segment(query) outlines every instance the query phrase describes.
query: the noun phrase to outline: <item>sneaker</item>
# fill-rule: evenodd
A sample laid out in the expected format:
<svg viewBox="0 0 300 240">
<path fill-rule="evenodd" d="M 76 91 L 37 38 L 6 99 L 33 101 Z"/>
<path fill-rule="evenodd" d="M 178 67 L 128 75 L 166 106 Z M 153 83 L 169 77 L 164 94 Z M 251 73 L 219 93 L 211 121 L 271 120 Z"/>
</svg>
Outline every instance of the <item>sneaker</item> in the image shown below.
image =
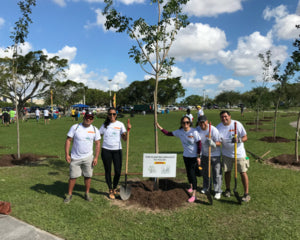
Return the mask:
<svg viewBox="0 0 300 240">
<path fill-rule="evenodd" d="M 245 202 L 249 202 L 251 198 L 249 194 L 244 194 L 243 198 L 242 196 L 242 201 Z"/>
<path fill-rule="evenodd" d="M 72 197 L 72 195 L 67 194 L 66 198 L 64 199 L 64 203 L 69 203 L 71 201 Z"/>
<path fill-rule="evenodd" d="M 188 190 L 189 193 L 192 193 L 193 191 L 192 187 L 191 189 L 190 187 Z"/>
<path fill-rule="evenodd" d="M 113 189 L 110 189 L 109 192 L 109 198 L 111 199 L 115 199 L 115 195 Z"/>
<path fill-rule="evenodd" d="M 231 193 L 230 189 L 226 189 L 225 193 L 224 191 L 224 196 L 229 198 L 230 196 L 231 198 Z"/>
<path fill-rule="evenodd" d="M 188 199 L 188 202 L 192 203 L 195 202 L 196 198 L 197 197 L 193 196 L 192 197 Z"/>
<path fill-rule="evenodd" d="M 117 189 L 113 189 L 114 196 L 115 195 L 119 194 L 118 193 L 118 190 Z"/>
<path fill-rule="evenodd" d="M 86 201 L 91 201 L 94 200 L 90 197 L 89 193 L 85 193 L 85 196 L 84 197 Z"/>
<path fill-rule="evenodd" d="M 204 187 L 200 192 L 203 194 L 205 194 L 207 191 L 206 187 L 205 189 Z"/>
<path fill-rule="evenodd" d="M 221 197 L 221 193 L 216 193 L 214 197 L 215 199 L 219 200 Z"/>
</svg>

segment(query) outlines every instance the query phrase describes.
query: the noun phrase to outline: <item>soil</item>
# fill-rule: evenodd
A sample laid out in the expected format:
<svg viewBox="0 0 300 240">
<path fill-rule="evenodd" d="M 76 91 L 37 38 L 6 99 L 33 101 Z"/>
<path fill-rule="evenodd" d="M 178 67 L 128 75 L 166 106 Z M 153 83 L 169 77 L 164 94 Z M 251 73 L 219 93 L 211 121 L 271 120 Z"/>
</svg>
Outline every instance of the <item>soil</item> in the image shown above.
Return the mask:
<svg viewBox="0 0 300 240">
<path fill-rule="evenodd" d="M 182 206 L 186 203 L 188 198 L 190 197 L 186 190 L 188 186 L 186 183 L 179 183 L 174 181 L 170 179 L 159 179 L 159 189 L 154 191 L 154 181 L 150 180 L 142 181 L 131 182 L 131 195 L 129 199 L 126 203 L 126 205 L 137 205 L 143 208 L 154 210 L 170 210 L 175 209 Z"/>
<path fill-rule="evenodd" d="M 1 155 L 0 158 L 0 167 L 10 167 L 18 165 L 28 165 L 35 164 L 41 161 L 51 158 L 58 158 L 57 156 L 39 155 L 32 154 L 30 153 L 25 153 L 27 154 L 22 154 L 20 155 L 20 159 L 17 158 L 17 154 L 11 154 Z"/>
<path fill-rule="evenodd" d="M 267 160 L 267 163 L 277 166 L 285 168 L 291 168 L 296 170 L 300 170 L 300 154 L 298 157 L 298 162 L 296 162 L 295 155 L 289 154 L 282 154 L 280 155 Z"/>
<path fill-rule="evenodd" d="M 256 122 L 247 122 L 246 125 L 256 125 Z M 262 124 L 259 120 L 258 125 L 263 125 L 263 122 Z"/>
<path fill-rule="evenodd" d="M 275 139 L 271 136 L 266 136 L 264 137 L 259 140 L 264 141 L 265 141 L 269 143 L 273 143 L 286 142 L 290 142 L 290 140 L 282 137 L 277 136 Z"/>
</svg>

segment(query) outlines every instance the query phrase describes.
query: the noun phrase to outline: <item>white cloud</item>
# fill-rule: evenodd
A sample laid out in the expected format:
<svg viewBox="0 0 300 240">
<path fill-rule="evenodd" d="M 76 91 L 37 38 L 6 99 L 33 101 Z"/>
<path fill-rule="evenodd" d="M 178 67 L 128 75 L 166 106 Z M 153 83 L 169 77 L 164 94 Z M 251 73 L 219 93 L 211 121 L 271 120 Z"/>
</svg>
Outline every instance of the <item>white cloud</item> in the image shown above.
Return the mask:
<svg viewBox="0 0 300 240">
<path fill-rule="evenodd" d="M 4 26 L 5 20 L 4 19 L 0 17 L 0 29 Z"/>
<path fill-rule="evenodd" d="M 224 32 L 218 28 L 213 28 L 206 24 L 196 23 L 192 23 L 182 30 L 177 35 L 173 45 L 170 50 L 170 56 L 174 56 L 177 60 L 182 61 L 188 58 L 195 60 L 209 61 L 213 59 L 217 56 L 218 51 L 224 49 L 228 44 L 226 40 L 226 36 Z"/>
<path fill-rule="evenodd" d="M 272 30 L 273 30 L 274 34 L 280 39 L 293 39 L 298 37 L 299 35 L 299 30 L 295 26 L 300 23 L 300 16 L 295 14 L 288 14 L 287 8 L 285 5 L 281 5 L 273 9 L 271 9 L 268 7 L 264 10 L 263 15 L 264 19 L 269 20 L 273 18 L 275 19 L 275 23 Z"/>
<path fill-rule="evenodd" d="M 237 49 L 232 51 L 219 51 L 219 59 L 221 63 L 225 65 L 228 69 L 232 69 L 236 75 L 241 76 L 253 76 L 261 74 L 261 62 L 258 57 L 258 53 L 264 53 L 268 50 L 271 50 L 272 54 L 272 61 L 275 63 L 278 59 L 278 61 L 283 62 L 287 57 L 287 46 L 274 46 L 272 40 L 272 35 L 262 36 L 259 32 L 255 32 L 248 36 L 239 38 L 238 43 Z"/>
<path fill-rule="evenodd" d="M 227 91 L 233 91 L 237 88 L 241 88 L 245 85 L 238 80 L 230 79 L 228 79 L 223 81 L 218 85 L 218 89 L 222 91 L 224 90 Z"/>
<path fill-rule="evenodd" d="M 19 55 L 25 55 L 31 51 L 32 51 L 32 45 L 30 43 L 26 42 L 23 44 L 18 45 L 18 49 L 17 51 Z M 0 55 L 1 59 L 3 57 L 7 57 L 11 58 L 13 54 L 13 52 L 12 48 L 5 48 L 0 47 Z"/>
<path fill-rule="evenodd" d="M 111 84 L 111 89 L 114 90 L 120 90 L 118 89 L 123 88 L 127 86 L 128 84 L 126 80 L 127 80 L 127 75 L 123 72 L 118 72 L 113 78 Z"/>
<path fill-rule="evenodd" d="M 136 3 L 143 3 L 146 1 L 144 0 L 120 0 L 118 1 L 124 4 L 128 5 Z"/>
<path fill-rule="evenodd" d="M 62 59 L 67 59 L 69 63 L 70 62 L 74 59 L 77 53 L 77 49 L 78 48 L 74 47 L 65 46 L 64 48 L 60 50 L 56 53 L 48 53 L 46 49 L 41 50 L 47 55 L 50 57 L 58 56 Z"/>
<path fill-rule="evenodd" d="M 89 22 L 83 27 L 87 29 L 89 28 L 93 28 L 91 27 L 97 26 L 102 28 L 104 32 L 107 31 L 105 25 L 104 25 L 106 21 L 106 19 L 104 15 L 102 14 L 102 10 L 98 8 L 94 10 L 96 14 L 96 22 L 90 23 Z"/>
<path fill-rule="evenodd" d="M 61 7 L 65 7 L 66 5 L 66 1 L 64 0 L 53 0 L 53 2 Z"/>
<path fill-rule="evenodd" d="M 189 15 L 200 17 L 201 16 L 216 16 L 220 14 L 226 13 L 230 13 L 235 12 L 239 10 L 242 10 L 242 7 L 241 2 L 244 0 L 221 0 L 223 1 L 217 0 L 190 0 L 183 8 L 183 12 L 184 12 Z"/>
</svg>

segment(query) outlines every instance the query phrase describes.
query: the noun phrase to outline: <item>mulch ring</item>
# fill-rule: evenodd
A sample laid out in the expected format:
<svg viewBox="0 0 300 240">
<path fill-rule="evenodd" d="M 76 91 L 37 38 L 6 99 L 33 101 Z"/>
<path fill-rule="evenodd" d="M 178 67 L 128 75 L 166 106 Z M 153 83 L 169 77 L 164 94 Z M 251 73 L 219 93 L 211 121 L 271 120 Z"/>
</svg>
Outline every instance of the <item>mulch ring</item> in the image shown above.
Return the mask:
<svg viewBox="0 0 300 240">
<path fill-rule="evenodd" d="M 130 198 L 126 201 L 124 201 L 119 198 L 111 202 L 113 204 L 127 208 L 133 208 L 136 210 L 146 210 L 150 211 L 155 212 L 163 210 L 173 210 L 184 206 L 188 206 L 187 199 L 190 197 L 187 191 L 188 184 L 184 183 L 180 183 L 170 179 L 159 179 L 159 189 L 154 191 L 154 181 L 149 180 L 130 182 L 127 183 L 131 186 L 131 194 Z"/>
<path fill-rule="evenodd" d="M 247 122 L 246 125 L 262 125 L 264 124 L 259 121 L 258 124 L 255 122 Z"/>
<path fill-rule="evenodd" d="M 18 165 L 29 165 L 36 164 L 42 161 L 52 158 L 58 158 L 58 156 L 39 155 L 28 153 L 24 154 L 22 154 L 20 155 L 20 159 L 17 158 L 17 154 L 11 154 L 1 155 L 0 158 L 0 167 L 10 167 Z"/>
<path fill-rule="evenodd" d="M 281 154 L 281 155 L 271 158 L 267 160 L 267 163 L 273 165 L 285 168 L 291 168 L 296 170 L 300 170 L 300 155 L 298 158 L 298 162 L 296 162 L 295 155 L 293 154 Z"/>
<path fill-rule="evenodd" d="M 290 140 L 283 137 L 276 136 L 275 139 L 271 136 L 266 136 L 262 138 L 260 138 L 261 141 L 265 141 L 269 143 L 275 143 L 286 142 L 290 142 Z"/>
</svg>

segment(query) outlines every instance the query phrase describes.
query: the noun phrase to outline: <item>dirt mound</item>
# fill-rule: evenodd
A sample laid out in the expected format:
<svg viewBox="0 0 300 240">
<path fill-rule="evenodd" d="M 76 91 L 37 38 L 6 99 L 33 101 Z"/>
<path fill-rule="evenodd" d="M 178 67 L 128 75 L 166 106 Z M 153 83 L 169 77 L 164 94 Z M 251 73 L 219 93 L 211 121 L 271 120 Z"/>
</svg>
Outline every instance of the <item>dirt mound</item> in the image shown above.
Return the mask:
<svg viewBox="0 0 300 240">
<path fill-rule="evenodd" d="M 286 142 L 290 142 L 290 140 L 282 137 L 278 137 L 278 135 L 275 139 L 271 136 L 267 136 L 265 137 L 264 137 L 259 140 L 264 141 L 265 141 L 269 143 L 273 143 Z"/>
<path fill-rule="evenodd" d="M 186 203 L 189 195 L 185 189 L 189 186 L 185 183 L 179 183 L 169 179 L 159 179 L 159 190 L 153 190 L 154 182 L 150 180 L 143 181 L 137 182 L 130 182 L 131 188 L 131 195 L 129 199 L 126 203 L 126 205 L 138 205 L 144 208 L 148 208 L 152 210 L 171 210 L 182 206 Z"/>
<path fill-rule="evenodd" d="M 247 122 L 246 125 L 256 125 L 256 122 Z M 259 122 L 258 121 L 258 125 L 263 125 L 263 123 Z"/>
<path fill-rule="evenodd" d="M 56 156 L 40 155 L 30 154 L 32 153 L 27 153 L 25 154 L 21 154 L 20 159 L 17 158 L 17 154 L 13 154 L 1 155 L 0 158 L 0 167 L 6 167 L 18 165 L 24 165 L 31 164 L 51 158 L 59 158 Z"/>
<path fill-rule="evenodd" d="M 295 155 L 291 154 L 281 154 L 281 155 L 274 157 L 268 160 L 271 163 L 278 165 L 289 167 L 294 167 L 300 170 L 300 156 L 298 157 L 299 161 L 297 162 L 296 163 Z"/>
<path fill-rule="evenodd" d="M 252 128 L 248 130 L 250 131 L 261 132 L 266 132 L 271 130 L 269 129 L 264 129 L 260 128 L 256 129 L 257 128 Z"/>
</svg>

